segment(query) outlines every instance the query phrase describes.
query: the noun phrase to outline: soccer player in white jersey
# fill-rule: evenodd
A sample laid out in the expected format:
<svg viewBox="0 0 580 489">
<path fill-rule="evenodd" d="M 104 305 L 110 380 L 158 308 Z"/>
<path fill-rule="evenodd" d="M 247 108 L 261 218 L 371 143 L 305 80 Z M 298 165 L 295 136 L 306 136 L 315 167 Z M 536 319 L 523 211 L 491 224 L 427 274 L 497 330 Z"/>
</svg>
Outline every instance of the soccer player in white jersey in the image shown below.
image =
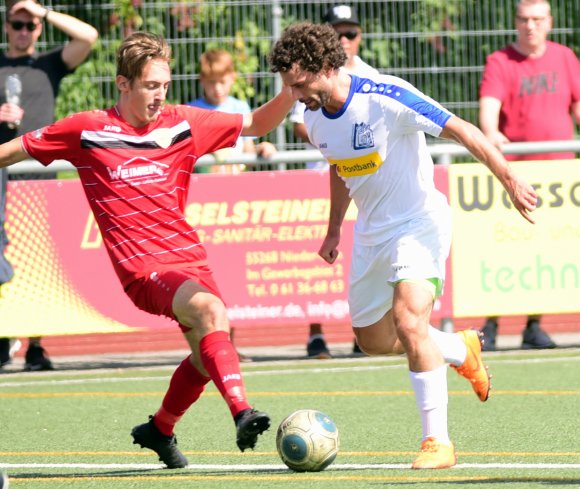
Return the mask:
<svg viewBox="0 0 580 489">
<path fill-rule="evenodd" d="M 135 443 L 154 451 L 169 468 L 186 467 L 187 460 L 177 447 L 173 428 L 187 410 L 202 394 L 207 383 L 212 380 L 229 407 L 236 426 L 237 445 L 242 451 L 255 446 L 258 436 L 270 426 L 268 414 L 253 409 L 248 402 L 236 352 L 230 340 L 227 313 L 196 230 L 187 224 L 184 212 L 192 170 L 199 156 L 227 147 L 234 147 L 239 136 L 262 136 L 279 125 L 292 106 L 293 99 L 288 89 L 250 114 L 229 114 L 180 105 L 175 106 L 164 104 L 171 80 L 171 51 L 165 40 L 153 34 L 137 32 L 125 39 L 118 52 L 116 84 L 120 94 L 117 105 L 108 109 L 78 113 L 41 129 L 24 135 L 0 146 L 0 168 L 31 157 L 46 165 L 57 159 L 66 159 L 76 167 L 84 190 L 116 272 L 127 294 L 139 308 L 154 314 L 167 316 L 177 321 L 192 351 L 176 369 L 160 407 L 147 423 L 134 427 L 131 433 Z"/>
<path fill-rule="evenodd" d="M 490 379 L 482 360 L 480 334 L 472 330 L 446 334 L 430 326 L 429 319 L 435 297 L 441 292 L 451 236 L 450 210 L 445 197 L 434 187 L 433 166 L 423 133 L 458 141 L 487 166 L 503 185 L 515 207 L 526 220 L 533 222 L 530 213 L 536 206 L 537 197 L 533 187 L 514 174 L 501 154 L 475 126 L 455 116 L 404 80 L 388 75 L 360 78 L 341 70 L 345 55 L 333 29 L 327 25 L 300 23 L 287 28 L 270 53 L 271 70 L 280 73 L 284 84 L 306 105 L 305 122 L 310 139 L 330 163 L 330 192 L 331 206 L 327 234 L 318 253 L 330 264 L 337 259 L 341 225 L 351 198 L 358 207 L 358 216 L 355 226 L 349 289 L 349 304 L 354 333 L 361 349 L 371 356 L 405 352 L 423 428 L 421 450 L 411 466 L 416 469 L 445 468 L 456 464 L 455 448 L 449 438 L 447 426 L 447 362 L 469 381 L 481 402 L 489 399 Z"/>
<path fill-rule="evenodd" d="M 334 29 L 345 52 L 346 56 L 346 60 L 343 66 L 344 70 L 362 77 L 368 75 L 374 75 L 380 73 L 376 69 L 363 61 L 358 55 L 359 50 L 362 39 L 362 28 L 356 11 L 353 7 L 346 5 L 334 5 L 327 10 L 323 18 L 323 22 L 330 24 Z M 309 142 L 304 123 L 304 116 L 305 106 L 302 102 L 298 101 L 293 106 L 289 119 L 293 124 L 293 130 L 295 135 L 304 141 Z"/>
<path fill-rule="evenodd" d="M 346 60 L 342 68 L 346 72 L 355 74 L 360 77 L 377 75 L 379 71 L 363 61 L 358 55 L 363 33 L 360 21 L 354 7 L 348 5 L 338 4 L 330 7 L 323 16 L 323 22 L 332 26 L 346 55 Z M 306 347 L 308 358 L 327 359 L 332 357 L 325 340 L 322 323 L 318 322 L 309 324 L 309 335 Z M 296 100 L 289 117 L 289 121 L 293 123 L 293 131 L 295 136 L 307 143 L 311 147 L 304 121 L 305 104 Z M 327 168 L 327 163 L 323 161 L 306 162 L 306 168 L 320 170 Z M 353 353 L 361 353 L 355 339 L 353 347 Z"/>
</svg>

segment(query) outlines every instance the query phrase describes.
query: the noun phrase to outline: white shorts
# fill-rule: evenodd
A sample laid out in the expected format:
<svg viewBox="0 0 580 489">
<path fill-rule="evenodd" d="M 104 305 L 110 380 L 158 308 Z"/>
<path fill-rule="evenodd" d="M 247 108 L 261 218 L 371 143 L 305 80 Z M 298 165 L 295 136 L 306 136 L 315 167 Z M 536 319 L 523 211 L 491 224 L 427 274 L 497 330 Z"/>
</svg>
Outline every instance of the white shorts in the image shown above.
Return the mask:
<svg viewBox="0 0 580 489">
<path fill-rule="evenodd" d="M 371 246 L 354 245 L 352 252 L 349 292 L 349 308 L 353 327 L 365 327 L 374 324 L 386 314 L 392 307 L 394 284 L 405 279 L 411 280 L 434 279 L 440 280 L 441 286 L 438 294 L 442 293 L 442 287 L 445 277 L 445 263 L 448 256 L 451 243 L 451 218 L 450 213 L 447 209 L 439 213 L 432 214 L 413 220 L 400 226 L 382 244 Z"/>
</svg>

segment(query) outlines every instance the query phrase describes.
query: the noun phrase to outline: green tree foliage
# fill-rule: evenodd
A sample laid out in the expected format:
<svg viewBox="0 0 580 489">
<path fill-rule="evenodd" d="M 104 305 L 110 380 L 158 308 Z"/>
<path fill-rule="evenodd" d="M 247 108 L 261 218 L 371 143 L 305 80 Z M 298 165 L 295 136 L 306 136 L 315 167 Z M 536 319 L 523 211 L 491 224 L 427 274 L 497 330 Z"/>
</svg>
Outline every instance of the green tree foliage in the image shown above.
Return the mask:
<svg viewBox="0 0 580 489">
<path fill-rule="evenodd" d="M 174 61 L 173 72 L 174 81 L 169 97 L 170 101 L 183 103 L 201 95 L 197 80 L 198 58 L 205 49 L 226 48 L 233 54 L 239 75 L 232 94 L 256 107 L 274 95 L 276 76 L 269 72 L 267 60 L 277 20 L 281 30 L 291 23 L 304 20 L 319 22 L 329 3 L 320 1 L 300 2 L 293 0 L 279 0 L 278 11 L 272 0 L 172 0 L 113 0 L 109 2 L 86 2 L 80 5 L 77 0 L 54 2 L 53 8 L 70 13 L 96 26 L 100 33 L 100 39 L 89 59 L 63 82 L 57 105 L 57 118 L 77 111 L 113 105 L 116 99 L 115 76 L 115 52 L 122 38 L 139 28 L 163 35 L 172 45 Z M 351 2 L 357 9 L 365 32 L 360 54 L 363 59 L 383 72 L 400 76 L 441 102 L 459 115 L 473 122 L 477 122 L 477 104 L 479 83 L 486 55 L 514 40 L 514 18 L 515 0 L 435 0 L 385 1 L 373 0 Z M 551 0 L 554 22 L 553 39 L 569 46 L 580 55 L 580 0 Z M 48 44 L 63 42 L 62 34 L 53 29 Z"/>
<path fill-rule="evenodd" d="M 57 118 L 62 117 L 73 112 L 114 104 L 116 96 L 114 85 L 115 69 L 115 52 L 122 38 L 136 30 L 145 30 L 157 33 L 168 39 L 172 47 L 174 62 L 174 87 L 168 98 L 173 103 L 183 103 L 200 95 L 200 88 L 194 84 L 197 79 L 197 61 L 204 50 L 215 48 L 224 48 L 232 53 L 239 76 L 233 89 L 233 95 L 241 99 L 262 104 L 270 97 L 269 93 L 256 93 L 256 74 L 264 68 L 264 63 L 271 45 L 270 35 L 271 29 L 267 30 L 259 26 L 266 24 L 268 10 L 262 5 L 233 5 L 226 2 L 143 2 L 132 0 L 115 0 L 112 5 L 102 5 L 98 19 L 84 18 L 87 22 L 104 26 L 100 31 L 101 38 L 88 60 L 63 82 L 60 96 L 57 102 Z M 245 19 L 242 24 L 237 21 L 241 18 Z"/>
</svg>

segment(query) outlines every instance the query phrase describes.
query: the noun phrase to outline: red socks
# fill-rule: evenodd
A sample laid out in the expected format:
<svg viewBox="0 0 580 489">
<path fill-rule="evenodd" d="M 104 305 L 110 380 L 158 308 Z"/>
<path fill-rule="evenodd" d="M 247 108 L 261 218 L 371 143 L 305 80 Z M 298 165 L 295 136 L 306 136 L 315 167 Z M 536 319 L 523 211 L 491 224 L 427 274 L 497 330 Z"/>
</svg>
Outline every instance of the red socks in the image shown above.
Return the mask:
<svg viewBox="0 0 580 489">
<path fill-rule="evenodd" d="M 171 436 L 175 425 L 181 418 L 190 406 L 200 397 L 204 390 L 205 386 L 211 379 L 204 376 L 191 364 L 190 355 L 181 362 L 181 363 L 175 371 L 172 376 L 169 387 L 163 400 L 161 407 L 154 416 L 154 423 L 161 433 L 167 436 Z"/>
<path fill-rule="evenodd" d="M 207 335 L 201 340 L 199 345 L 202 363 L 230 409 L 232 416 L 234 416 L 243 410 L 251 408 L 247 400 L 243 381 L 239 364 L 239 358 L 227 332 L 223 331 L 216 331 Z"/>
<path fill-rule="evenodd" d="M 154 423 L 161 433 L 167 436 L 172 436 L 174 427 L 188 409 L 202 394 L 207 383 L 212 379 L 228 406 L 233 416 L 246 409 L 252 408 L 247 401 L 237 353 L 229 338 L 229 333 L 222 331 L 217 331 L 204 336 L 199 345 L 202 363 L 209 374 L 210 378 L 205 377 L 191 364 L 189 356 L 183 360 L 173 374 L 167 391 L 160 408 L 154 416 Z"/>
</svg>

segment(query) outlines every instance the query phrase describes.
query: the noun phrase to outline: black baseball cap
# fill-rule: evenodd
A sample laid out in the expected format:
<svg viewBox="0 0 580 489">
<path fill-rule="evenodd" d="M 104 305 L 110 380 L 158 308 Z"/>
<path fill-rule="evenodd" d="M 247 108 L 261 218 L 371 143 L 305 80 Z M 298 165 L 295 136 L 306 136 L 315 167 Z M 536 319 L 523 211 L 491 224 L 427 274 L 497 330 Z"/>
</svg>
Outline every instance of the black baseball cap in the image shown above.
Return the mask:
<svg viewBox="0 0 580 489">
<path fill-rule="evenodd" d="M 323 17 L 323 21 L 330 24 L 330 25 L 334 25 L 342 23 L 346 23 L 361 26 L 356 12 L 354 8 L 348 5 L 340 5 L 336 5 L 330 8 Z"/>
</svg>

